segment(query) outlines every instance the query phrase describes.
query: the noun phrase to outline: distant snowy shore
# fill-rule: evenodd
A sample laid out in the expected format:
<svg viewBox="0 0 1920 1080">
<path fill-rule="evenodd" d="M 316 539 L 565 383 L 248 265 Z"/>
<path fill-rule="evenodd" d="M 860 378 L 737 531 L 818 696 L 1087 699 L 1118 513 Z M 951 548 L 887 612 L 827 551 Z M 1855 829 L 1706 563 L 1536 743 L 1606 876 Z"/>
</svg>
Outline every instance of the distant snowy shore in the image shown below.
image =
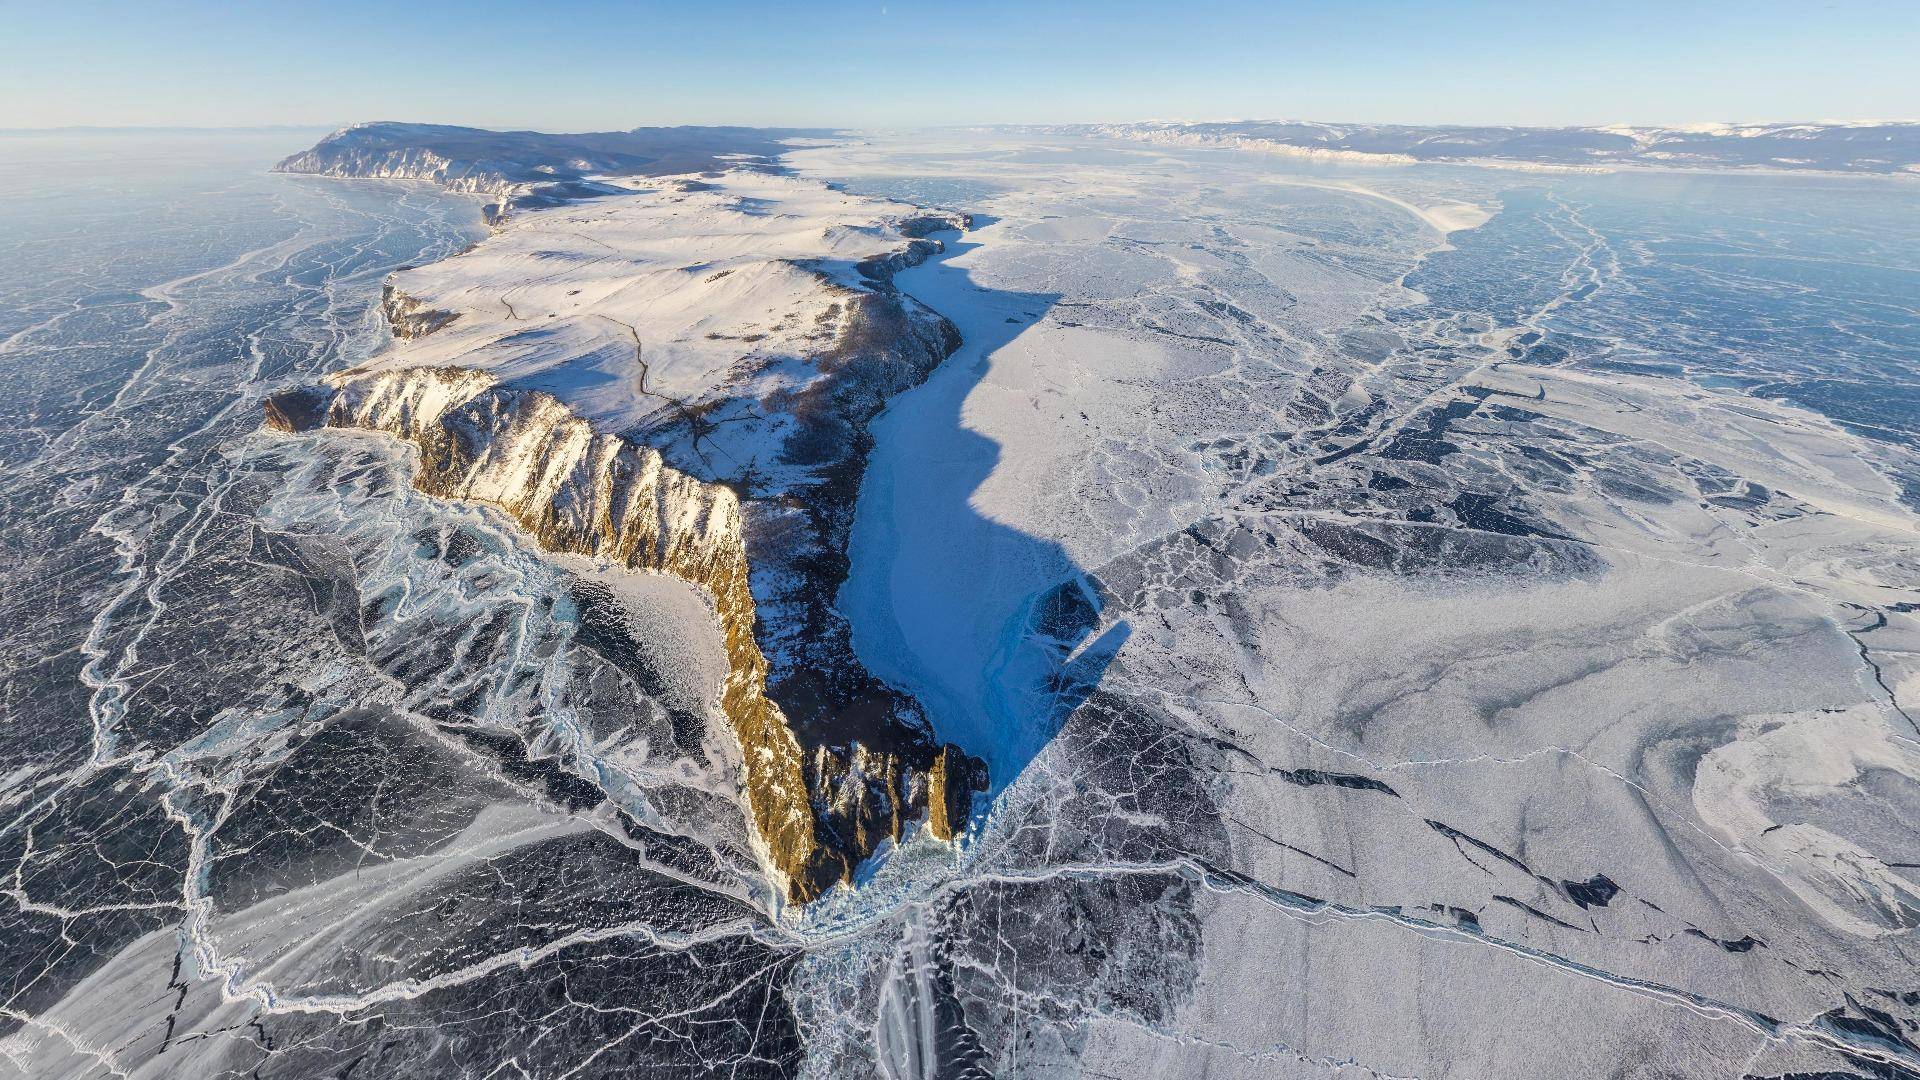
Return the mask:
<svg viewBox="0 0 1920 1080">
<path fill-rule="evenodd" d="M 1166 146 L 1253 151 L 1347 165 L 1397 165 L 1442 162 L 1547 172 L 1598 172 L 1637 167 L 1757 171 L 1826 172 L 1865 175 L 1920 175 L 1920 122 L 1898 121 L 1849 123 L 1717 124 L 1665 128 L 1624 126 L 1548 128 L 1328 124 L 1303 121 L 1163 122 L 1051 126 L 1039 129 L 1049 133 L 1120 138 Z"/>
</svg>

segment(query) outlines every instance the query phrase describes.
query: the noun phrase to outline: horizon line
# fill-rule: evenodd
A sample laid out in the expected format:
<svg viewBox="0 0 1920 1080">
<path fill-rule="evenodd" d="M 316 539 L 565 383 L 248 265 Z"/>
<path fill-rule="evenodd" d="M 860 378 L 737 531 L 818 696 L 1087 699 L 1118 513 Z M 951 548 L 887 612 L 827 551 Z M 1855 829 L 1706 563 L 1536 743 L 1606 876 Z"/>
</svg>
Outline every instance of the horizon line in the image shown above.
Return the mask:
<svg viewBox="0 0 1920 1080">
<path fill-rule="evenodd" d="M 1173 125 L 1289 123 L 1381 127 L 1430 128 L 1485 128 L 1537 130 L 1648 128 L 1679 131 L 1710 126 L 1781 126 L 1799 124 L 1842 127 L 1920 126 L 1917 118 L 1796 118 L 1765 120 L 1701 120 L 1681 122 L 1641 123 L 1629 122 L 1549 124 L 1480 123 L 1457 121 L 1422 123 L 1391 121 L 1340 121 L 1312 120 L 1301 117 L 1238 117 L 1205 119 L 1160 117 L 1129 120 L 976 121 L 917 125 L 913 124 L 829 125 L 730 123 L 662 123 L 601 130 L 632 130 L 645 127 L 686 128 L 729 127 L 766 130 L 811 128 L 842 131 L 926 130 L 962 130 L 971 128 L 1088 127 L 1160 124 Z M 255 123 L 220 125 L 190 124 L 74 124 L 31 127 L 0 127 L 0 135 L 150 133 L 201 133 L 336 130 L 381 123 L 458 127 L 495 131 L 531 131 L 544 134 L 577 134 L 583 131 L 515 125 L 451 124 L 430 121 L 365 120 L 342 123 L 312 122 Z"/>
</svg>

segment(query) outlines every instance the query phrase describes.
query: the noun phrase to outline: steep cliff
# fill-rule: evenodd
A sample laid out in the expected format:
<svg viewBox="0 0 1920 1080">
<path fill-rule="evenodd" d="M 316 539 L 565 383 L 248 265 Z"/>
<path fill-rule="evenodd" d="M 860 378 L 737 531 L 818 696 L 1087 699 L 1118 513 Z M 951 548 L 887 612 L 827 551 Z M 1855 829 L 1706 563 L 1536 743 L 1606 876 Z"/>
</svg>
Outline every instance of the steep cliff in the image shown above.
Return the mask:
<svg viewBox="0 0 1920 1080">
<path fill-rule="evenodd" d="M 986 786 L 981 762 L 936 738 L 916 703 L 877 680 L 858 662 L 833 599 L 847 572 L 846 539 L 869 442 L 865 427 L 891 396 L 922 381 L 959 343 L 949 323 L 892 289 L 891 274 L 940 250 L 926 234 L 965 225 L 962 219 L 844 195 L 814 184 L 757 174 L 735 174 L 602 200 L 593 212 L 528 213 L 469 255 L 400 275 L 384 296 L 397 344 L 370 364 L 267 401 L 268 426 L 288 431 L 341 426 L 384 432 L 419 448 L 418 487 L 433 496 L 487 502 L 505 510 L 544 547 L 679 576 L 709 593 L 724 634 L 729 671 L 719 702 L 741 750 L 743 796 L 768 870 L 790 900 L 806 901 L 845 879 L 883 844 L 921 824 L 942 840 L 964 832 L 974 794 Z"/>
</svg>

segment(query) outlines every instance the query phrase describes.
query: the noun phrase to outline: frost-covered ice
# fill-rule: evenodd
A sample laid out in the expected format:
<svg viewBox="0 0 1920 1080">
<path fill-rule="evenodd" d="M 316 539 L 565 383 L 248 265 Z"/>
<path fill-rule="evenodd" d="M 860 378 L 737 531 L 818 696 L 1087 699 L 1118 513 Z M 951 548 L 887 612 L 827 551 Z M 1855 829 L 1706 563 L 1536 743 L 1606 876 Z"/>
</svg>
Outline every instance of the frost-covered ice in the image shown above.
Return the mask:
<svg viewBox="0 0 1920 1080">
<path fill-rule="evenodd" d="M 896 952 L 876 954 L 844 1020 L 878 1007 L 886 1046 L 904 1041 L 899 969 L 919 967 L 947 1052 L 1011 1075 L 1616 1076 L 1643 1066 L 1682 1076 L 1907 1075 L 1914 1069 L 1917 802 L 1913 444 L 1903 419 L 1859 416 L 1914 355 L 1914 220 L 1898 211 L 1903 188 L 1781 182 L 1539 178 L 1455 169 L 1308 169 L 1267 160 L 991 137 L 806 151 L 791 160 L 864 190 L 979 210 L 993 222 L 899 284 L 960 323 L 970 344 L 880 422 L 843 603 L 868 663 L 927 697 L 954 732 L 1009 732 L 1002 668 L 1050 584 L 1086 580 L 1099 595 L 1098 640 L 1121 643 L 1092 694 L 1058 729 L 1018 731 L 1004 754 L 1027 757 L 957 881 L 909 909 Z"/>
</svg>

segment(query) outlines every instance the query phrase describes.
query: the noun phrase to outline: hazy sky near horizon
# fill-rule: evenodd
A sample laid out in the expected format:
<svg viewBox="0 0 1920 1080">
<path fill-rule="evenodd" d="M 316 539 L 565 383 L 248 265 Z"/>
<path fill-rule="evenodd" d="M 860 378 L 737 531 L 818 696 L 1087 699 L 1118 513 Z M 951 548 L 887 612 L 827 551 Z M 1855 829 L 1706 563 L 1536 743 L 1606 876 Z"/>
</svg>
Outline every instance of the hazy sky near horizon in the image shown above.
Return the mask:
<svg viewBox="0 0 1920 1080">
<path fill-rule="evenodd" d="M 1355 122 L 1569 124 L 1920 117 L 1920 4 L 1913 0 L 1522 2 L 1503 0 L 1440 2 L 1001 2 L 553 2 L 323 0 L 314 4 L 0 0 L 0 127 L 331 124 L 380 119 L 577 130 L 683 123 L 836 126 L 1292 117 Z"/>
</svg>

